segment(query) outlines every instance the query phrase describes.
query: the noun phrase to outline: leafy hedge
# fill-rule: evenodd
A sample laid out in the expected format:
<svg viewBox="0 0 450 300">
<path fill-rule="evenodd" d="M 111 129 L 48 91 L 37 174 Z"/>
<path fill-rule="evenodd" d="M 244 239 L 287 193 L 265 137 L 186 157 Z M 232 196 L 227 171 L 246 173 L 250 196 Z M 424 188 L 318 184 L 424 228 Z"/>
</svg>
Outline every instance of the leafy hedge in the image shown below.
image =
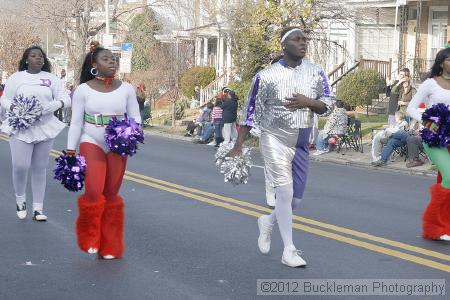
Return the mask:
<svg viewBox="0 0 450 300">
<path fill-rule="evenodd" d="M 380 92 L 382 92 L 385 86 L 385 82 L 379 73 L 374 70 L 359 70 L 344 77 L 338 85 L 337 90 L 337 97 L 342 100 L 347 104 L 354 107 L 359 106 L 367 105 L 371 104 L 372 100 L 378 98 Z"/>
<path fill-rule="evenodd" d="M 194 90 L 196 86 L 203 87 L 207 86 L 210 83 L 215 80 L 216 76 L 216 72 L 214 67 L 205 67 L 197 66 L 188 70 L 181 76 L 180 81 L 180 86 L 182 94 L 188 98 L 188 99 L 192 98 L 195 94 Z"/>
<path fill-rule="evenodd" d="M 239 107 L 243 107 L 241 106 L 246 102 L 250 87 L 251 87 L 251 80 L 247 80 L 245 81 L 232 81 L 228 86 L 233 90 L 234 90 L 238 98 Z"/>
</svg>

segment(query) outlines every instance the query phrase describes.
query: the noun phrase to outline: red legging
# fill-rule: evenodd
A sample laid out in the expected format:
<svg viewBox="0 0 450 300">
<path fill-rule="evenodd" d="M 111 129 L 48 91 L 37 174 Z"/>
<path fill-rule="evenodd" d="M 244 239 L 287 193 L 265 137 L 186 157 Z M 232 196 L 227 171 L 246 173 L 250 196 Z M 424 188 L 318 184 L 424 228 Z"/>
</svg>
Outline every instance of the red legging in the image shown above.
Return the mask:
<svg viewBox="0 0 450 300">
<path fill-rule="evenodd" d="M 100 256 L 111 255 L 115 257 L 121 257 L 124 251 L 124 206 L 122 198 L 118 195 L 126 167 L 127 158 L 112 152 L 105 153 L 101 147 L 91 143 L 85 142 L 80 144 L 80 154 L 86 158 L 87 167 L 85 175 L 85 194 L 80 196 L 78 200 L 79 214 L 76 224 L 77 241 L 81 250 L 86 251 L 90 248 L 97 248 Z"/>
<path fill-rule="evenodd" d="M 118 195 L 126 167 L 127 157 L 123 157 L 115 153 L 111 152 L 105 153 L 102 148 L 94 144 L 86 142 L 80 143 L 80 154 L 86 158 L 87 166 L 85 176 L 85 197 L 90 200 L 95 201 L 99 196 L 104 195 L 106 198 Z"/>
</svg>

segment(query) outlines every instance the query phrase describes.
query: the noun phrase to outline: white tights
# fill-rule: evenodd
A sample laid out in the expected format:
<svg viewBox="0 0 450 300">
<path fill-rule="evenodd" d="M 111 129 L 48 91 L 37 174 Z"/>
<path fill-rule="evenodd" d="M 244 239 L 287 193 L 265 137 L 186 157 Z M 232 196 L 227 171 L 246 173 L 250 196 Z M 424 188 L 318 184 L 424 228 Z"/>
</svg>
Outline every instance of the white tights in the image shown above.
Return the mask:
<svg viewBox="0 0 450 300">
<path fill-rule="evenodd" d="M 53 145 L 54 139 L 34 144 L 32 143 L 26 143 L 11 136 L 9 141 L 10 145 L 12 160 L 12 175 L 14 188 L 17 199 L 24 199 L 27 184 L 28 172 L 31 166 L 31 184 L 33 196 L 33 210 L 37 210 L 42 211 L 46 184 L 46 172 L 48 164 L 50 151 Z"/>
<path fill-rule="evenodd" d="M 288 246 L 293 245 L 292 232 L 292 226 L 293 210 L 297 209 L 302 199 L 293 197 L 293 183 L 281 186 L 275 188 L 275 195 L 276 201 L 275 208 L 269 216 L 269 219 L 272 224 L 278 223 L 279 230 L 283 241 L 284 247 Z"/>
</svg>

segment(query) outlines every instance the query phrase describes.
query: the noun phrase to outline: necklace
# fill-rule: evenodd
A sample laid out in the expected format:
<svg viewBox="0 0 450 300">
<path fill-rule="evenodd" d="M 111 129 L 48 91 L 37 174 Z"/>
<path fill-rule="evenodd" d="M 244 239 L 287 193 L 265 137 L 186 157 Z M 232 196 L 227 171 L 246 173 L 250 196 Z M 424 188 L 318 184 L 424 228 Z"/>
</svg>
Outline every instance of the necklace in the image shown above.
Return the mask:
<svg viewBox="0 0 450 300">
<path fill-rule="evenodd" d="M 106 77 L 96 76 L 95 78 L 98 80 L 103 81 L 105 85 L 106 86 L 110 86 L 115 78 L 116 77 Z"/>
<path fill-rule="evenodd" d="M 448 80 L 450 80 L 450 76 L 448 75 L 442 74 L 443 79 Z"/>
</svg>

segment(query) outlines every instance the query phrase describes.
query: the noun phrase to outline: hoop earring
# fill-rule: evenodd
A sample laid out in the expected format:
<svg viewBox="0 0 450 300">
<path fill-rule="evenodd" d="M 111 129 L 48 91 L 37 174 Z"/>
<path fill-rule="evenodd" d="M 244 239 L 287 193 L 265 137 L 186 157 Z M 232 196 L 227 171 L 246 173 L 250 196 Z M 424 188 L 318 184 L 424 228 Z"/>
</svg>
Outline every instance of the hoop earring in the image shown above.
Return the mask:
<svg viewBox="0 0 450 300">
<path fill-rule="evenodd" d="M 94 68 L 91 68 L 90 72 L 93 76 L 97 76 L 98 74 L 98 70 L 97 69 L 93 67 Z M 94 72 L 95 70 L 95 74 Z"/>
</svg>

